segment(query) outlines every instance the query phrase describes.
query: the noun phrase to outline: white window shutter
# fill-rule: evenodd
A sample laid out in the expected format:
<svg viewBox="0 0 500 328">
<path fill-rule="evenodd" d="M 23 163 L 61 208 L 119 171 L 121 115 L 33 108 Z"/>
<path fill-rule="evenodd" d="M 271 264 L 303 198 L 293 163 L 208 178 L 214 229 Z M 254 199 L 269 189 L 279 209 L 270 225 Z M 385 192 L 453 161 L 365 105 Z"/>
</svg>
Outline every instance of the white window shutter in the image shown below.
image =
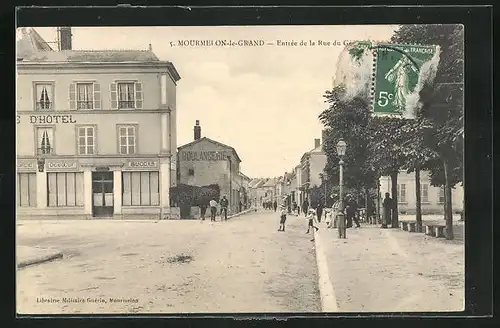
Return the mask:
<svg viewBox="0 0 500 328">
<path fill-rule="evenodd" d="M 98 83 L 94 83 L 93 85 L 94 93 L 93 91 L 94 103 L 94 108 L 95 110 L 99 110 L 102 109 L 101 94 L 100 88 L 100 84 Z"/>
<path fill-rule="evenodd" d="M 142 83 L 140 82 L 136 82 L 135 85 L 135 104 L 137 109 L 142 109 L 143 107 L 143 96 Z"/>
<path fill-rule="evenodd" d="M 69 109 L 71 110 L 75 110 L 76 108 L 76 85 L 75 83 L 71 83 L 69 86 Z"/>
<path fill-rule="evenodd" d="M 110 88 L 110 95 L 111 105 L 111 109 L 118 109 L 117 90 L 117 84 L 115 83 L 111 83 Z"/>
</svg>

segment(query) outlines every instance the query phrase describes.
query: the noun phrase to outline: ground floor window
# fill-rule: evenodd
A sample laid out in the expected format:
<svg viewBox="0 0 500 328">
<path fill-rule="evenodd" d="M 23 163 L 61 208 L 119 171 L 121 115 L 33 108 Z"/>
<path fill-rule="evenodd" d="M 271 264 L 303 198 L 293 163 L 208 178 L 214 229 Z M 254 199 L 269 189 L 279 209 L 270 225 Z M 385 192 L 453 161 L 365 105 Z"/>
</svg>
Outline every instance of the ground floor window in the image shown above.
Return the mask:
<svg viewBox="0 0 500 328">
<path fill-rule="evenodd" d="M 18 173 L 18 186 L 17 205 L 21 207 L 35 207 L 37 202 L 36 195 L 37 195 L 36 188 L 36 173 Z"/>
<path fill-rule="evenodd" d="M 74 173 L 72 172 L 56 172 L 52 173 L 47 173 L 47 185 L 48 207 L 65 207 L 84 206 L 84 188 L 83 173 L 79 172 Z"/>
<path fill-rule="evenodd" d="M 159 205 L 159 172 L 122 172 L 122 206 L 155 206 Z"/>
</svg>

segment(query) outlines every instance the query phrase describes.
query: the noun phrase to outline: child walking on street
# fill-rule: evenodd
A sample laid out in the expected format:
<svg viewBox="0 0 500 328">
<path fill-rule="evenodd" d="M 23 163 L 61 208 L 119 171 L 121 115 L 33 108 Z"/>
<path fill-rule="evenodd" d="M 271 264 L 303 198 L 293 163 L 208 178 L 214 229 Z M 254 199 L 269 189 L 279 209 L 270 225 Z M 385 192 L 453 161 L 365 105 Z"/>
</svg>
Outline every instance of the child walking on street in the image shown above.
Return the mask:
<svg viewBox="0 0 500 328">
<path fill-rule="evenodd" d="M 314 225 L 314 219 L 316 216 L 315 210 L 313 209 L 309 209 L 309 210 L 307 213 L 306 218 L 308 221 L 308 228 L 306 233 L 307 235 L 310 231 L 311 226 L 313 228 L 317 231 L 320 230 L 315 226 Z M 314 239 L 311 239 L 311 241 L 314 241 Z"/>
<path fill-rule="evenodd" d="M 286 210 L 284 205 L 281 205 L 280 210 L 280 226 L 278 230 L 279 231 L 283 231 L 284 233 L 285 229 L 286 215 Z"/>
</svg>

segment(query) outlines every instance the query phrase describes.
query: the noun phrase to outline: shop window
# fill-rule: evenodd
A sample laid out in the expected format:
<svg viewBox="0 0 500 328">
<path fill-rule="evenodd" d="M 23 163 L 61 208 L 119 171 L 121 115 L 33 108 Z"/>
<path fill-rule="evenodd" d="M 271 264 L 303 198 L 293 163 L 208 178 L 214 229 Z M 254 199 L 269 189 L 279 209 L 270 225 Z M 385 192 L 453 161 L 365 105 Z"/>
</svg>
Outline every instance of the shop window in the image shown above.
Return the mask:
<svg viewBox="0 0 500 328">
<path fill-rule="evenodd" d="M 136 153 L 136 135 L 137 131 L 136 126 L 120 126 L 118 127 L 119 133 L 119 153 L 122 154 L 132 154 Z"/>
<path fill-rule="evenodd" d="M 53 83 L 40 83 L 36 82 L 35 85 L 35 111 L 45 111 L 53 109 Z"/>
<path fill-rule="evenodd" d="M 406 197 L 406 185 L 404 184 L 397 184 L 397 195 L 398 203 L 405 203 L 407 202 Z"/>
<path fill-rule="evenodd" d="M 159 172 L 122 172 L 122 206 L 155 206 L 159 205 Z"/>
<path fill-rule="evenodd" d="M 84 205 L 84 190 L 83 173 L 63 172 L 51 172 L 47 174 L 48 184 L 47 182 L 48 207 L 78 207 Z"/>
<path fill-rule="evenodd" d="M 36 182 L 36 173 L 18 173 L 18 186 L 17 205 L 21 207 L 36 207 L 37 201 L 36 197 L 37 193 L 36 188 L 37 187 Z"/>
<path fill-rule="evenodd" d="M 78 132 L 77 133 L 78 155 L 92 155 L 95 153 L 96 145 L 95 127 L 91 126 L 83 126 L 81 127 L 77 127 Z"/>
</svg>

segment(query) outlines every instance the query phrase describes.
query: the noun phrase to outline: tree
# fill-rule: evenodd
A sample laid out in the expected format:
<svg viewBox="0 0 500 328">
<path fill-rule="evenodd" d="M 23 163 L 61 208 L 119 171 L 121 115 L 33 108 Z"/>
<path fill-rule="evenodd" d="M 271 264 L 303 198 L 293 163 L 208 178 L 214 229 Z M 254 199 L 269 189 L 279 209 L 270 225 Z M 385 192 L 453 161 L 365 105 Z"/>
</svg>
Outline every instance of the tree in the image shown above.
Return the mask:
<svg viewBox="0 0 500 328">
<path fill-rule="evenodd" d="M 338 140 L 343 139 L 347 144 L 347 149 L 344 158 L 344 185 L 346 189 L 362 190 L 366 192 L 369 189 L 375 187 L 376 177 L 376 171 L 368 160 L 370 156 L 369 142 L 370 140 L 370 132 L 368 128 L 370 116 L 368 96 L 365 94 L 361 94 L 351 99 L 346 99 L 346 89 L 342 86 L 337 86 L 331 91 L 326 91 L 325 98 L 330 107 L 319 115 L 319 119 L 326 126 L 324 145 L 324 149 L 327 156 L 327 163 L 325 167 L 325 181 L 330 185 L 338 184 L 339 172 L 339 160 L 336 147 Z"/>
<path fill-rule="evenodd" d="M 425 84 L 420 92 L 420 100 L 422 105 L 417 112 L 417 120 L 422 129 L 422 136 L 424 145 L 437 154 L 440 161 L 430 161 L 426 164 L 431 172 L 432 183 L 443 185 L 445 189 L 445 203 L 446 235 L 447 239 L 453 239 L 453 225 L 451 193 L 452 186 L 457 183 L 463 181 L 463 161 L 461 156 L 463 152 L 463 71 L 464 33 L 462 25 L 439 25 L 404 25 L 397 30 L 390 41 L 400 43 L 410 43 L 439 45 L 441 51 L 439 64 L 435 79 Z"/>
</svg>

